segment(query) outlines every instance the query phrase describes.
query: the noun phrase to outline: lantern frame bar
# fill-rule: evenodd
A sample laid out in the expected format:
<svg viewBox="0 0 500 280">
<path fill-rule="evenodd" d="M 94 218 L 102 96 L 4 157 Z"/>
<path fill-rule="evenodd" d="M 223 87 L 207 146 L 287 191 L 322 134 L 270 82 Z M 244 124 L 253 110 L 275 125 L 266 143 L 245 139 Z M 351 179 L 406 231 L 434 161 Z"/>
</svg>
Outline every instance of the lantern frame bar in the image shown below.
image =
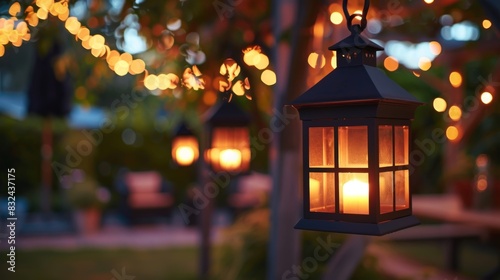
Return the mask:
<svg viewBox="0 0 500 280">
<path fill-rule="evenodd" d="M 410 198 L 408 207 L 404 209 L 396 209 L 395 179 L 395 171 L 409 170 L 409 150 L 408 151 L 408 163 L 403 165 L 397 165 L 395 161 L 395 127 L 400 126 L 408 126 L 408 141 L 411 137 L 409 128 L 411 124 L 410 120 L 380 118 L 357 118 L 359 119 L 338 120 L 340 119 L 327 120 L 303 121 L 303 160 L 304 164 L 303 173 L 303 191 L 304 203 L 303 214 L 305 219 L 318 219 L 332 222 L 349 221 L 357 223 L 379 223 L 411 215 L 411 211 L 412 207 Z M 368 193 L 369 209 L 369 214 L 352 214 L 340 212 L 340 190 L 339 177 L 341 173 L 359 173 L 368 174 L 369 195 Z M 367 128 L 367 138 L 372 140 L 367 142 L 368 163 L 368 167 L 339 167 L 339 138 L 338 133 L 339 127 L 354 127 L 362 126 Z M 309 167 L 309 128 L 334 128 L 334 166 Z M 329 173 L 334 175 L 335 213 L 319 212 L 312 212 L 310 208 L 311 203 L 310 190 L 310 173 Z M 379 167 L 379 127 L 388 125 L 392 128 L 392 165 Z M 380 188 L 379 177 L 381 172 L 392 172 L 392 190 L 393 194 L 392 209 L 390 212 L 380 213 Z M 409 183 L 407 191 L 411 194 L 411 184 Z M 408 143 L 408 149 L 412 146 Z"/>
<path fill-rule="evenodd" d="M 411 215 L 379 223 L 369 223 L 353 222 L 337 221 L 314 219 L 308 219 L 305 217 L 299 220 L 299 221 L 294 228 L 298 229 L 320 231 L 325 231 L 343 233 L 351 234 L 372 235 L 378 236 L 383 235 L 420 224 L 419 220 L 414 216 Z"/>
</svg>

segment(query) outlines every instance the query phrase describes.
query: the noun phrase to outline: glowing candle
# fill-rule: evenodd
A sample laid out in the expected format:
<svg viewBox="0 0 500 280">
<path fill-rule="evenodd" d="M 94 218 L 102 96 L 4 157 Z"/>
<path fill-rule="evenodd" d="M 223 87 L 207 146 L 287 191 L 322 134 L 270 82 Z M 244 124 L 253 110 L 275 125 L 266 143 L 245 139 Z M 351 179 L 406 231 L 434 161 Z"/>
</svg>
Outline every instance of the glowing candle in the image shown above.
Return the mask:
<svg viewBox="0 0 500 280">
<path fill-rule="evenodd" d="M 320 199 L 320 183 L 318 180 L 310 178 L 309 180 L 309 184 L 310 204 L 310 210 L 314 209 L 312 208 L 317 208 L 321 206 Z"/>
<path fill-rule="evenodd" d="M 347 182 L 343 185 L 343 212 L 351 214 L 369 214 L 369 206 L 368 202 L 369 192 L 369 188 L 368 183 L 363 182 L 356 179 L 354 179 Z"/>
<path fill-rule="evenodd" d="M 191 147 L 187 146 L 182 146 L 177 148 L 175 154 L 175 158 L 178 164 L 181 165 L 186 166 L 192 164 L 195 158 L 195 154 L 193 149 Z"/>
<path fill-rule="evenodd" d="M 220 166 L 225 170 L 233 170 L 238 169 L 241 165 L 242 160 L 242 156 L 240 151 L 236 149 L 225 149 L 220 152 Z"/>
</svg>

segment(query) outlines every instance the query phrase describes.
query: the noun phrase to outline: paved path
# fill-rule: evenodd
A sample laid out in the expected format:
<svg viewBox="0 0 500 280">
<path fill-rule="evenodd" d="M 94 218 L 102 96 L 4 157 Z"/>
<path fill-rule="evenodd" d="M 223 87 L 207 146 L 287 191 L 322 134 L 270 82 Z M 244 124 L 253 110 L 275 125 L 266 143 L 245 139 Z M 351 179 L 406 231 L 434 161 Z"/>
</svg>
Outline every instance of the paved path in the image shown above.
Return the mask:
<svg viewBox="0 0 500 280">
<path fill-rule="evenodd" d="M 47 249 L 64 250 L 72 250 L 82 248 L 154 248 L 178 246 L 196 246 L 199 242 L 198 228 L 179 227 L 164 225 L 156 225 L 154 226 L 138 226 L 129 228 L 123 227 L 108 227 L 94 234 L 82 235 L 71 234 L 36 236 L 19 236 L 16 241 L 16 248 L 27 250 Z M 214 228 L 212 236 L 213 242 L 218 242 L 220 239 L 220 228 Z M 5 250 L 6 242 L 1 242 L 0 248 Z"/>
</svg>

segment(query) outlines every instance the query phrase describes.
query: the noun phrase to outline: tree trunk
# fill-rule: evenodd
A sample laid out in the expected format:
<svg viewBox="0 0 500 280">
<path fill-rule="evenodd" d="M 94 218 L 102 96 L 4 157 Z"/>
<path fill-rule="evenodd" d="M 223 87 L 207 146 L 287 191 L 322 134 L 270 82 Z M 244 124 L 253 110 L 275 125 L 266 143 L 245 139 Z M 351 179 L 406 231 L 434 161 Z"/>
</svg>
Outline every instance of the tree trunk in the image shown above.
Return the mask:
<svg viewBox="0 0 500 280">
<path fill-rule="evenodd" d="M 274 37 L 278 40 L 273 57 L 278 73 L 278 82 L 275 88 L 274 113 L 270 126 L 274 133 L 274 141 L 271 150 L 271 173 L 273 177 L 273 187 L 271 201 L 271 227 L 268 257 L 268 279 L 281 279 L 282 275 L 294 265 L 299 264 L 300 254 L 300 232 L 293 229 L 295 223 L 299 220 L 302 208 L 301 197 L 301 179 L 302 169 L 300 121 L 297 114 L 293 108 L 284 108 L 285 104 L 302 94 L 305 89 L 307 73 L 303 70 L 307 68 L 307 53 L 314 23 L 321 6 L 321 1 L 310 1 L 278 0 L 273 2 Z M 286 23 L 293 23 L 290 43 L 279 41 L 288 27 Z"/>
</svg>

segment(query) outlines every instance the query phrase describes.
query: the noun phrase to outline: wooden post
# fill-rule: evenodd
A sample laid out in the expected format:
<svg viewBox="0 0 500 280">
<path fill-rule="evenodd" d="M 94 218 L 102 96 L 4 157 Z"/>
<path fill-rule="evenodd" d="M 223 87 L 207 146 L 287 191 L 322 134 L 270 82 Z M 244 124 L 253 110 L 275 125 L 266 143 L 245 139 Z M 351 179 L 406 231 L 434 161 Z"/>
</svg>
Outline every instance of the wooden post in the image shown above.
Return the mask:
<svg viewBox="0 0 500 280">
<path fill-rule="evenodd" d="M 52 176 L 52 172 L 51 163 L 53 151 L 53 140 L 52 123 L 50 117 L 46 117 L 41 121 L 43 121 L 41 135 L 41 183 L 42 187 L 41 190 L 40 202 L 41 208 L 44 214 L 49 214 L 51 210 L 51 198 Z"/>
</svg>

